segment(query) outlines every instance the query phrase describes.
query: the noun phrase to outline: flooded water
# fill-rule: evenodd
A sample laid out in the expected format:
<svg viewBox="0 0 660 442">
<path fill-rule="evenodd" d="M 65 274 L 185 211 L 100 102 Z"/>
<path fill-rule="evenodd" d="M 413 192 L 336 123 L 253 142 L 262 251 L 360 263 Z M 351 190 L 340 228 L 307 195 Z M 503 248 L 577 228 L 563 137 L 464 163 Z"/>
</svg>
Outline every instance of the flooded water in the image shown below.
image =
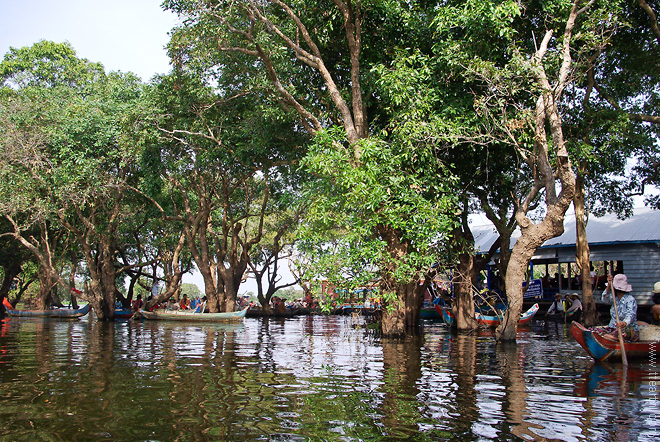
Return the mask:
<svg viewBox="0 0 660 442">
<path fill-rule="evenodd" d="M 593 364 L 562 326 L 545 329 L 539 325 L 520 332 L 517 346 L 497 346 L 488 333 L 453 337 L 441 323 L 425 320 L 422 337 L 402 340 L 377 339 L 359 319 L 337 316 L 310 316 L 281 320 L 248 318 L 242 324 L 226 325 L 127 321 L 108 324 L 85 318 L 77 321 L 10 318 L 0 324 L 0 441 L 374 441 L 407 439 L 415 441 L 559 440 L 566 441 L 652 441 L 660 439 L 660 394 L 655 387 L 660 378 L 656 363 L 631 364 L 625 372 L 620 364 Z"/>
</svg>

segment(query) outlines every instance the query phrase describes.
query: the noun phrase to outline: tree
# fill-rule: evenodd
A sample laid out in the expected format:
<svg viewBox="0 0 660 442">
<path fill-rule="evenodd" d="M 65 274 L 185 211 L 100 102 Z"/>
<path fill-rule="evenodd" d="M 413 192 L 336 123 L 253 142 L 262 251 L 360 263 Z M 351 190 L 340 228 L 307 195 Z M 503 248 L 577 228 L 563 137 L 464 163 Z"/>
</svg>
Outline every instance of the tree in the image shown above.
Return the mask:
<svg viewBox="0 0 660 442">
<path fill-rule="evenodd" d="M 392 56 L 397 46 L 424 42 L 431 5 L 421 2 L 409 2 L 405 4 L 356 3 L 337 0 L 327 4 L 301 1 L 282 2 L 278 0 L 260 3 L 247 0 L 228 5 L 211 2 L 167 1 L 166 7 L 187 18 L 186 24 L 174 33 L 171 44 L 178 52 L 176 59 L 212 72 L 229 69 L 243 74 L 240 86 L 259 86 L 276 95 L 281 106 L 297 113 L 300 124 L 316 141 L 304 164 L 320 178 L 310 195 L 313 207 L 306 221 L 309 249 L 322 251 L 326 238 L 313 230 L 326 226 L 330 232 L 338 228 L 350 235 L 342 241 L 344 272 L 359 271 L 365 278 L 350 283 L 362 284 L 369 274 L 378 276 L 381 291 L 388 301 L 388 308 L 383 316 L 382 329 L 386 335 L 402 334 L 417 327 L 425 282 L 438 257 L 439 238 L 450 224 L 451 198 L 444 198 L 447 190 L 438 176 L 447 176 L 446 169 L 424 150 L 389 132 L 388 112 L 379 101 L 376 85 L 369 70 Z"/>
<path fill-rule="evenodd" d="M 2 90 L 5 115 L 13 123 L 12 129 L 4 132 L 7 146 L 11 146 L 13 154 L 3 158 L 3 192 L 5 215 L 13 220 L 15 237 L 39 256 L 43 271 L 48 271 L 48 286 L 56 282 L 69 291 L 68 283 L 59 275 L 52 262 L 52 246 L 46 246 L 48 239 L 44 234 L 51 228 L 58 232 L 65 232 L 76 240 L 90 276 L 89 290 L 85 295 L 100 319 L 113 318 L 117 276 L 124 270 L 116 268 L 119 228 L 124 218 L 131 215 L 123 206 L 128 184 L 136 175 L 135 163 L 137 146 L 129 142 L 123 123 L 140 96 L 142 86 L 138 78 L 129 74 L 115 74 L 105 75 L 101 66 L 76 57 L 71 45 L 41 42 L 30 48 L 12 49 L 0 66 L 3 82 L 17 89 L 6 87 Z M 41 250 L 21 235 L 25 226 L 42 225 Z M 21 214 L 24 226 L 17 224 L 15 214 Z"/>
<path fill-rule="evenodd" d="M 165 218 L 182 224 L 187 247 L 204 280 L 209 311 L 233 311 L 239 287 L 247 269 L 251 251 L 263 239 L 265 219 L 291 202 L 292 189 L 285 184 L 292 163 L 299 156 L 304 139 L 292 129 L 291 119 L 282 113 L 272 113 L 264 106 L 258 94 L 237 94 L 225 98 L 198 79 L 193 69 L 187 70 L 178 69 L 172 76 L 162 78 L 154 93 L 154 102 L 162 109 L 158 127 L 163 139 L 150 147 L 150 155 L 159 160 L 150 165 L 151 178 L 162 181 L 170 200 L 160 207 Z"/>
<path fill-rule="evenodd" d="M 486 2 L 441 8 L 437 20 L 441 37 L 446 35 L 441 54 L 463 70 L 466 80 L 481 85 L 473 90 L 475 109 L 485 122 L 477 133 L 484 140 L 511 145 L 526 164 L 529 172 L 530 186 L 516 198 L 515 219 L 522 233 L 513 249 L 506 276 L 506 291 L 509 302 L 505 319 L 495 334 L 500 340 L 515 340 L 516 323 L 522 309 L 522 283 L 533 252 L 547 240 L 563 232 L 563 217 L 575 194 L 575 173 L 572 167 L 563 120 L 563 102 L 567 88 L 572 85 L 583 64 L 576 61 L 606 45 L 610 30 L 616 22 L 618 10 L 616 2 L 596 5 L 590 1 L 583 2 L 578 0 L 566 6 L 562 3 L 510 2 Z M 535 217 L 529 211 L 540 197 L 543 201 L 545 211 Z M 477 41 L 490 32 L 493 37 Z"/>
</svg>

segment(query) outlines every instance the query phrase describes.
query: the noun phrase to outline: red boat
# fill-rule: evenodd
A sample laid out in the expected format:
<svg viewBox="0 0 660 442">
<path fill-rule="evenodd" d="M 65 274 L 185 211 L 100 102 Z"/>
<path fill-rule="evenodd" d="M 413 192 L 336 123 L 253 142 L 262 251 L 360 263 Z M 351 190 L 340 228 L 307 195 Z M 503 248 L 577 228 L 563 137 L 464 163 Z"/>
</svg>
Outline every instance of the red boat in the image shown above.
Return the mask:
<svg viewBox="0 0 660 442">
<path fill-rule="evenodd" d="M 572 335 L 588 354 L 597 361 L 616 360 L 621 360 L 621 348 L 618 340 L 614 340 L 594 333 L 577 322 L 573 322 L 570 331 Z M 640 341 L 636 342 L 629 342 L 624 344 L 627 359 L 648 359 L 651 352 L 660 350 L 660 341 Z"/>
</svg>

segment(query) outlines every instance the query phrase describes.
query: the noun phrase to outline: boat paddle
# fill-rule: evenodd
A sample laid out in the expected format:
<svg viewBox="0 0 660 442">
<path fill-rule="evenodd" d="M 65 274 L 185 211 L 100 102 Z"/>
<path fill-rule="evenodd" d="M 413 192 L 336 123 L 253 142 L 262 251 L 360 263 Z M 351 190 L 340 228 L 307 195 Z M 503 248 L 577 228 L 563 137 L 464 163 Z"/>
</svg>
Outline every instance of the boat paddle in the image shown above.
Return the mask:
<svg viewBox="0 0 660 442">
<path fill-rule="evenodd" d="M 616 328 L 617 328 L 619 344 L 621 348 L 621 356 L 623 365 L 627 367 L 628 364 L 626 352 L 624 344 L 624 340 L 621 328 L 619 326 L 620 319 L 619 318 L 617 304 L 617 300 L 615 292 L 613 285 L 613 279 L 612 280 L 609 285 L 612 296 L 612 300 L 614 308 L 615 315 L 616 321 Z M 609 269 L 610 271 L 610 275 L 613 278 L 613 267 L 611 261 Z"/>
</svg>

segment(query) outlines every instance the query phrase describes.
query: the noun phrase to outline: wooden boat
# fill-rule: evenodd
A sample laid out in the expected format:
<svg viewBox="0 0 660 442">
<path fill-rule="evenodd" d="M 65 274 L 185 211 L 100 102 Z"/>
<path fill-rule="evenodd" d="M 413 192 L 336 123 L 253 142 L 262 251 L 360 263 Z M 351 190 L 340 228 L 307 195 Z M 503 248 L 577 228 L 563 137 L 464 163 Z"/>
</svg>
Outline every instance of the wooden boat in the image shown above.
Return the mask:
<svg viewBox="0 0 660 442">
<path fill-rule="evenodd" d="M 498 327 L 503 318 L 503 315 L 488 315 L 481 313 L 476 313 L 476 318 L 479 323 L 486 326 L 491 327 Z M 518 322 L 518 325 L 524 325 L 530 322 L 539 309 L 539 304 L 537 303 L 525 312 L 522 313 Z"/>
<path fill-rule="evenodd" d="M 114 314 L 114 318 L 117 319 L 130 319 L 135 313 L 135 311 L 131 308 L 116 308 Z"/>
<path fill-rule="evenodd" d="M 245 318 L 248 308 L 235 312 L 203 313 L 195 312 L 188 310 L 175 310 L 171 311 L 163 310 L 159 310 L 150 312 L 140 309 L 139 312 L 145 319 L 152 320 L 188 321 L 213 322 L 242 321 Z"/>
<path fill-rule="evenodd" d="M 19 310 L 11 309 L 6 307 L 6 311 L 9 316 L 18 317 L 37 317 L 60 318 L 79 318 L 86 315 L 91 309 L 91 305 L 88 304 L 78 309 L 69 309 L 65 308 L 46 310 Z"/>
<path fill-rule="evenodd" d="M 592 358 L 600 362 L 611 360 L 621 360 L 621 348 L 618 340 L 614 340 L 594 333 L 577 322 L 573 322 L 570 330 L 571 334 L 575 339 Z M 627 359 L 648 359 L 652 351 L 658 351 L 660 348 L 660 341 L 639 341 L 637 342 L 629 342 L 624 344 Z"/>
<path fill-rule="evenodd" d="M 424 319 L 442 319 L 442 315 L 435 309 L 435 304 L 426 303 L 421 307 L 420 312 L 420 317 Z"/>
<path fill-rule="evenodd" d="M 449 326 L 453 326 L 455 321 L 455 319 L 452 311 L 450 307 L 446 306 L 442 306 L 437 304 L 434 305 L 436 311 L 442 318 L 445 323 Z"/>
</svg>

